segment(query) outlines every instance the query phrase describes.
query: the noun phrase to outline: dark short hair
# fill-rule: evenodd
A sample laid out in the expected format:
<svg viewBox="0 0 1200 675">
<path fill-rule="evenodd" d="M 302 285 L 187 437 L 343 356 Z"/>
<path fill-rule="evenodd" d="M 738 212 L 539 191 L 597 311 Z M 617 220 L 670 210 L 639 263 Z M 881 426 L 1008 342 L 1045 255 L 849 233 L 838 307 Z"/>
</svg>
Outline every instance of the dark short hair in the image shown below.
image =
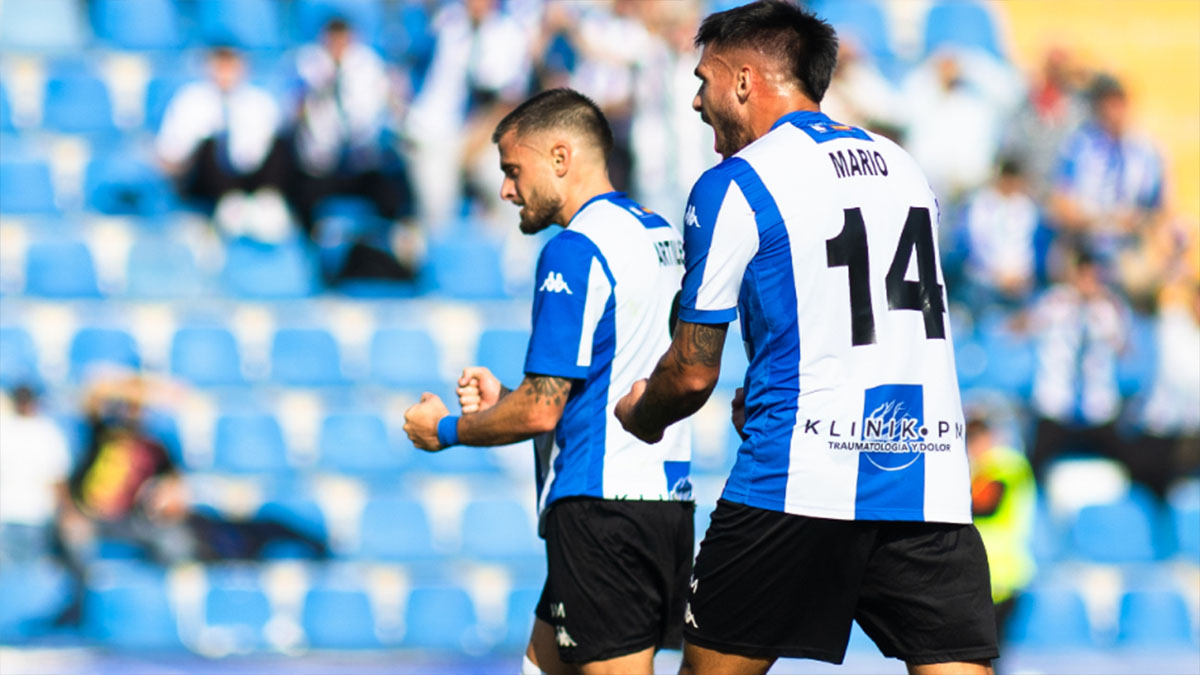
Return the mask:
<svg viewBox="0 0 1200 675">
<path fill-rule="evenodd" d="M 1126 94 L 1122 83 L 1115 77 L 1107 73 L 1100 73 L 1093 78 L 1088 87 L 1087 93 L 1088 97 L 1093 104 L 1101 102 L 1110 98 L 1124 98 Z"/>
<path fill-rule="evenodd" d="M 759 0 L 759 1 L 710 15 L 702 22 L 695 39 L 696 47 L 737 48 L 753 49 L 765 55 L 778 58 L 784 63 L 807 97 L 817 104 L 822 100 L 829 85 L 837 62 L 838 38 L 833 27 L 810 11 L 786 0 Z"/>
<path fill-rule="evenodd" d="M 346 33 L 351 31 L 351 27 L 350 24 L 346 18 L 342 16 L 334 16 L 326 22 L 323 29 L 325 33 Z"/>
<path fill-rule="evenodd" d="M 544 91 L 526 100 L 505 116 L 498 124 L 492 136 L 492 141 L 497 144 L 505 134 L 514 129 L 519 136 L 553 129 L 565 128 L 578 132 L 593 141 L 606 156 L 613 146 L 613 135 L 607 119 L 597 105 L 587 96 L 568 88 L 557 88 Z"/>
</svg>

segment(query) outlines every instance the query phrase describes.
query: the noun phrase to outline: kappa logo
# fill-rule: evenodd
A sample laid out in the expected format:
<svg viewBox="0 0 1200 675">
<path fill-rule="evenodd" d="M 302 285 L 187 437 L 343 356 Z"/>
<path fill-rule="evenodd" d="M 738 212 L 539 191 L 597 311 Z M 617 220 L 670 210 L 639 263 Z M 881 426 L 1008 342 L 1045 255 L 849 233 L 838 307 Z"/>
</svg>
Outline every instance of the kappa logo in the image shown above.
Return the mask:
<svg viewBox="0 0 1200 675">
<path fill-rule="evenodd" d="M 564 626 L 558 626 L 556 629 L 556 638 L 558 646 L 564 648 L 577 647 L 577 644 L 571 637 Z"/>
<path fill-rule="evenodd" d="M 563 277 L 561 273 L 557 273 L 553 271 L 549 271 L 547 276 L 541 285 L 538 290 L 556 293 L 564 292 L 569 295 L 573 294 Z"/>
<path fill-rule="evenodd" d="M 689 226 L 698 228 L 701 227 L 696 212 L 695 205 L 689 205 L 686 210 L 684 219 L 685 227 Z"/>
<path fill-rule="evenodd" d="M 690 604 L 690 602 L 688 602 L 685 607 L 684 616 L 684 623 L 692 626 L 698 629 L 698 626 Z"/>
<path fill-rule="evenodd" d="M 565 618 L 566 615 L 565 610 L 565 604 L 560 602 L 561 603 L 553 603 L 550 608 L 552 618 Z"/>
</svg>

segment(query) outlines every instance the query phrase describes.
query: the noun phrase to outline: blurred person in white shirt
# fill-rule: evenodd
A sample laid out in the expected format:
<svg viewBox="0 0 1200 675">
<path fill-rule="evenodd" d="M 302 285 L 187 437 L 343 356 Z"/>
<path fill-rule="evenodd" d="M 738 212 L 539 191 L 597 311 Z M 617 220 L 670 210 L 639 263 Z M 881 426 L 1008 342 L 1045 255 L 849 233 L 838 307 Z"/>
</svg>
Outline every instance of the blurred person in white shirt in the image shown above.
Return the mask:
<svg viewBox="0 0 1200 675">
<path fill-rule="evenodd" d="M 246 65 L 238 52 L 228 47 L 215 47 L 209 54 L 209 79 L 185 85 L 169 102 L 156 143 L 157 154 L 166 172 L 174 178 L 181 196 L 200 201 L 213 208 L 216 222 L 227 234 L 272 241 L 284 238 L 290 230 L 290 218 L 282 194 L 290 172 L 287 147 L 279 135 L 281 116 L 278 105 L 268 92 L 246 82 Z"/>
<path fill-rule="evenodd" d="M 993 304 L 1014 307 L 1028 298 L 1035 280 L 1035 261 L 1034 238 L 1039 220 L 1038 207 L 1029 194 L 1023 168 L 1015 159 L 1005 159 L 1000 162 L 995 180 L 974 193 L 966 207 L 965 224 L 968 246 L 967 275 L 978 291 L 971 305 L 979 310 Z"/>
<path fill-rule="evenodd" d="M 30 387 L 22 385 L 14 389 L 12 412 L 0 412 L 0 561 L 7 562 L 36 558 L 50 551 L 57 511 L 67 497 L 66 482 L 72 465 L 66 438 L 55 422 L 40 412 L 36 393 Z"/>
</svg>

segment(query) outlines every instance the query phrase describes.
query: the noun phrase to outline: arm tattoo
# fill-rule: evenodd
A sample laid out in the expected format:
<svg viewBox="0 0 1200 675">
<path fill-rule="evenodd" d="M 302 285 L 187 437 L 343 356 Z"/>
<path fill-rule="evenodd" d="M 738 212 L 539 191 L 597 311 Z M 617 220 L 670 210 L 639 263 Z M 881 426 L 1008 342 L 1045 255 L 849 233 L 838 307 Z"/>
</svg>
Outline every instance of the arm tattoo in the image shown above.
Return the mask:
<svg viewBox="0 0 1200 675">
<path fill-rule="evenodd" d="M 524 381 L 519 389 L 527 396 L 532 397 L 535 404 L 539 403 L 561 405 L 565 403 L 571 387 L 571 380 L 559 377 L 531 375 Z"/>
<path fill-rule="evenodd" d="M 712 368 L 720 366 L 725 334 L 728 328 L 727 324 L 720 324 L 712 325 L 681 322 L 680 330 L 684 339 L 673 342 L 677 357 L 680 363 L 686 366 L 699 365 Z"/>
</svg>

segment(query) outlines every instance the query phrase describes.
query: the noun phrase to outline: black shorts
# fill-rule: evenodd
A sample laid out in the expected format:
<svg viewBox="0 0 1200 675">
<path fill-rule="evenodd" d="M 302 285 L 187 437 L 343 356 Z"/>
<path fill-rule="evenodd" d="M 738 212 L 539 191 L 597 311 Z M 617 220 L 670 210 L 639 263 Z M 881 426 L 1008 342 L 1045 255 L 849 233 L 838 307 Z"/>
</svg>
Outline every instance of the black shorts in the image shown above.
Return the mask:
<svg viewBox="0 0 1200 675">
<path fill-rule="evenodd" d="M 994 614 L 985 548 L 974 525 L 889 521 L 848 521 L 803 517 L 720 500 L 697 557 L 684 630 L 688 643 L 722 652 L 758 658 L 795 657 L 842 663 L 853 621 L 857 620 L 885 656 L 902 659 L 913 665 L 991 659 L 998 657 Z"/>
<path fill-rule="evenodd" d="M 543 516 L 548 563 L 547 579 L 535 612 L 537 617 L 555 628 L 560 657 L 564 663 L 588 663 L 635 653 L 648 648 L 679 648 L 682 640 L 681 625 L 694 548 L 694 503 L 675 501 L 627 501 L 570 498 L 556 501 Z"/>
</svg>

